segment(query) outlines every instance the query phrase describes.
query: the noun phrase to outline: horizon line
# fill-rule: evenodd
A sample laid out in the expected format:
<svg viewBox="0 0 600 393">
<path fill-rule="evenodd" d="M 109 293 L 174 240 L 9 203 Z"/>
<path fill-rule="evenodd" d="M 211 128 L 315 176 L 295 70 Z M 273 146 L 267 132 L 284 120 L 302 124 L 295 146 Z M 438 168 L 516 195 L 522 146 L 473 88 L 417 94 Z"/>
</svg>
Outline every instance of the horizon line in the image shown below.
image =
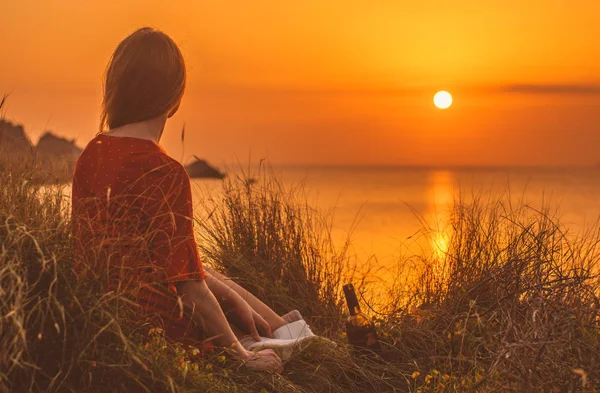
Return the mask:
<svg viewBox="0 0 600 393">
<path fill-rule="evenodd" d="M 579 169 L 600 168 L 600 162 L 596 163 L 584 164 L 437 164 L 433 165 L 421 164 L 331 164 L 322 164 L 310 163 L 306 164 L 278 163 L 268 164 L 272 167 L 279 168 L 302 169 L 340 169 L 344 168 L 371 169 L 412 169 L 435 170 L 485 169 Z"/>
</svg>

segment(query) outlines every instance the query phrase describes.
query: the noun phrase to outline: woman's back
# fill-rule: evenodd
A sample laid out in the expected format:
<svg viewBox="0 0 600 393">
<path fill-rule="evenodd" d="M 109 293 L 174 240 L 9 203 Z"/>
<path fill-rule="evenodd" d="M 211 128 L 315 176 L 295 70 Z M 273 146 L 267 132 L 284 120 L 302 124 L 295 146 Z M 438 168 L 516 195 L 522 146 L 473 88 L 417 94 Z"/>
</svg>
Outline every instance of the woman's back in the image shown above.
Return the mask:
<svg viewBox="0 0 600 393">
<path fill-rule="evenodd" d="M 76 258 L 79 268 L 88 266 L 94 274 L 109 273 L 103 277 L 108 279 L 110 286 L 138 283 L 167 285 L 175 278 L 184 274 L 197 278 L 203 275 L 193 234 L 192 221 L 193 217 L 189 179 L 183 167 L 164 153 L 161 148 L 152 141 L 136 138 L 108 136 L 101 134 L 90 142 L 81 155 L 77 163 L 73 180 L 72 210 Z"/>
</svg>

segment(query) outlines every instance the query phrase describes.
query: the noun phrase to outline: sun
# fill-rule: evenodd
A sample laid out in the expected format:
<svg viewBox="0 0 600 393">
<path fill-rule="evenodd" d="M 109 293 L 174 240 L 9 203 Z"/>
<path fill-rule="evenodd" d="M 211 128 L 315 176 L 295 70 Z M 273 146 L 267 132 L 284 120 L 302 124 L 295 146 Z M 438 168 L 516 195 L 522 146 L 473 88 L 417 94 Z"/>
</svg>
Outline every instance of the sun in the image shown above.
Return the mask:
<svg viewBox="0 0 600 393">
<path fill-rule="evenodd" d="M 438 91 L 434 96 L 433 100 L 436 107 L 440 109 L 446 109 L 450 107 L 452 105 L 453 99 L 450 93 L 446 91 Z"/>
</svg>

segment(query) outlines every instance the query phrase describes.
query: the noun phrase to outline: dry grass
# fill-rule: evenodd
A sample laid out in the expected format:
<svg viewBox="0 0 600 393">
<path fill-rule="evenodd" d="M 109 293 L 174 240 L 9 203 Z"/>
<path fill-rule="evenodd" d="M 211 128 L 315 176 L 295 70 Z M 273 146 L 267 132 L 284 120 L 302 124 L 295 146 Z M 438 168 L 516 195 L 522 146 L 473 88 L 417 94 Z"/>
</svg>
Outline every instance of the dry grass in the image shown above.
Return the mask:
<svg viewBox="0 0 600 393">
<path fill-rule="evenodd" d="M 341 286 L 352 278 L 355 267 L 348 251 L 349 241 L 337 249 L 330 233 L 331 219 L 316 212 L 306 201 L 302 185 L 288 190 L 272 175 L 263 170 L 258 173 L 259 181 L 253 184 L 247 180 L 253 176 L 244 175 L 224 180 L 222 196 L 217 202 L 206 198 L 204 210 L 211 212 L 207 220 L 199 221 L 200 247 L 206 261 L 238 281 L 250 291 L 263 299 L 276 311 L 282 314 L 292 309 L 298 309 L 304 315 L 310 315 L 312 324 L 323 334 L 333 338 L 340 333 L 340 311 L 345 303 L 341 291 Z"/>
<path fill-rule="evenodd" d="M 392 317 L 384 322 L 396 338 L 394 354 L 417 364 L 424 382 L 434 369 L 437 382 L 440 375 L 449 375 L 442 385 L 455 386 L 452 391 L 464 391 L 459 387 L 473 391 L 596 391 L 600 385 L 600 278 L 600 234 L 597 227 L 582 236 L 570 235 L 548 210 L 537 210 L 524 205 L 512 206 L 509 198 L 496 198 L 479 197 L 470 203 L 456 202 L 451 219 L 453 233 L 447 254 L 442 260 L 424 260 L 419 279 L 410 285 L 409 298 L 397 299 L 392 308 Z M 401 310 L 416 310 L 413 316 Z M 431 383 L 426 391 L 436 391 Z"/>
</svg>

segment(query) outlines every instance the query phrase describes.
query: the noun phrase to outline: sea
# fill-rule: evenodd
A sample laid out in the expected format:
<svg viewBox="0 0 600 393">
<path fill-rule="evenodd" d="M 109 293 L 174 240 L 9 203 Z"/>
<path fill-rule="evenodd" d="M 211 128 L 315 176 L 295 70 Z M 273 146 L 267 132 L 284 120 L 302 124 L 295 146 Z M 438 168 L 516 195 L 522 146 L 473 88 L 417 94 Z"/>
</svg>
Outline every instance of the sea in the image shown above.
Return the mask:
<svg viewBox="0 0 600 393">
<path fill-rule="evenodd" d="M 470 203 L 475 199 L 486 201 L 502 200 L 511 203 L 513 208 L 524 207 L 532 212 L 544 209 L 561 223 L 568 234 L 577 236 L 594 227 L 600 217 L 600 167 L 468 167 L 446 168 L 405 167 L 275 166 L 268 171 L 287 187 L 294 190 L 321 214 L 331 216 L 333 241 L 340 247 L 350 237 L 352 254 L 359 264 L 376 263 L 383 267 L 391 267 L 410 256 L 446 252 L 451 234 L 449 218 L 456 202 Z M 222 183 L 218 180 L 193 180 L 195 204 L 199 217 L 206 215 L 201 198 L 218 197 Z"/>
</svg>

